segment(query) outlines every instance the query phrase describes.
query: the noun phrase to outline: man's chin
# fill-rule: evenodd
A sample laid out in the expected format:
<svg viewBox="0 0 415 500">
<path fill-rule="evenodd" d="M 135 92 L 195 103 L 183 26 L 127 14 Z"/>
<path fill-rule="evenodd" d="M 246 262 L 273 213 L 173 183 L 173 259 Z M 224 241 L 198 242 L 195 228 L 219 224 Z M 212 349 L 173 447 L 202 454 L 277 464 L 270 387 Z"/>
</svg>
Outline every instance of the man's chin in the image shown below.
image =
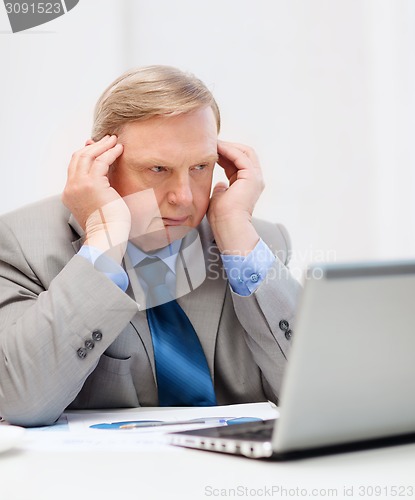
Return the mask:
<svg viewBox="0 0 415 500">
<path fill-rule="evenodd" d="M 179 226 L 173 225 L 171 226 L 167 225 L 162 229 L 161 229 L 136 236 L 130 234 L 130 242 L 145 252 L 151 252 L 167 246 L 174 241 L 184 238 L 193 228 L 189 226 Z"/>
</svg>

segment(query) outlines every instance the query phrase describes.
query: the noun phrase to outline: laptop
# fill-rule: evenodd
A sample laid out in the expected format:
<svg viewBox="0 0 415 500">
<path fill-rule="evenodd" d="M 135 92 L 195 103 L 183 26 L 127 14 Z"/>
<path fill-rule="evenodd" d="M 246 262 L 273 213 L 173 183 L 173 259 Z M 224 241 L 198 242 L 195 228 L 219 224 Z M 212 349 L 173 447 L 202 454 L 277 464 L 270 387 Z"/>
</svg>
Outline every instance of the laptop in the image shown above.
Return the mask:
<svg viewBox="0 0 415 500">
<path fill-rule="evenodd" d="M 341 264 L 335 263 L 315 265 L 308 269 L 293 333 L 292 346 L 279 400 L 279 419 L 179 432 L 169 434 L 169 442 L 174 445 L 259 458 L 287 459 L 415 441 L 415 261 Z"/>
</svg>

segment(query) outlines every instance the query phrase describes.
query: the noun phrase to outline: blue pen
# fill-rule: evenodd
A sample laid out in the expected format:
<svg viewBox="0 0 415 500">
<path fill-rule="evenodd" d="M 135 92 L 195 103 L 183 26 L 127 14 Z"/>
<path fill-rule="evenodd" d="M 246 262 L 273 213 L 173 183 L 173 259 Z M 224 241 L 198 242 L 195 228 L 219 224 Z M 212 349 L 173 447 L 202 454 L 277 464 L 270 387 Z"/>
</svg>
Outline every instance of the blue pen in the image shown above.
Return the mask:
<svg viewBox="0 0 415 500">
<path fill-rule="evenodd" d="M 121 428 L 121 427 L 125 425 L 129 425 L 138 423 L 149 426 L 157 422 L 161 422 L 162 421 L 146 420 L 142 420 L 140 421 L 124 421 L 108 423 L 104 423 L 94 424 L 90 426 L 91 429 L 110 430 L 117 430 Z"/>
<path fill-rule="evenodd" d="M 209 418 L 199 418 L 190 420 L 174 421 L 160 421 L 152 420 L 130 421 L 125 421 L 109 423 L 103 423 L 91 425 L 89 428 L 110 430 L 119 429 L 124 429 L 145 428 L 165 426 L 183 425 L 202 424 L 212 424 L 212 426 L 221 425 L 231 425 L 255 421 L 261 421 L 262 419 L 255 417 L 211 417 Z"/>
<path fill-rule="evenodd" d="M 231 417 L 212 417 L 210 418 L 201 418 L 189 420 L 177 421 L 159 421 L 149 422 L 147 421 L 137 422 L 120 426 L 120 429 L 130 429 L 148 427 L 168 426 L 181 425 L 204 424 L 212 424 L 212 426 L 221 425 L 232 425 L 242 423 L 257 421 L 261 421 L 262 419 L 254 417 L 241 417 L 237 418 Z"/>
</svg>

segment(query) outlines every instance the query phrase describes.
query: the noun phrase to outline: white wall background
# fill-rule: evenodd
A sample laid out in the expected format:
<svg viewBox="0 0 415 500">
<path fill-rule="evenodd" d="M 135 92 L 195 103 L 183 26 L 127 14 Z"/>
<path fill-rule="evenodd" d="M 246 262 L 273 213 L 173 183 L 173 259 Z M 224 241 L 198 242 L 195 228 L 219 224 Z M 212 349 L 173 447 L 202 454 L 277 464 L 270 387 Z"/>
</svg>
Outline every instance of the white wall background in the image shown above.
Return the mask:
<svg viewBox="0 0 415 500">
<path fill-rule="evenodd" d="M 223 119 L 222 138 L 252 145 L 261 158 L 267 185 L 255 215 L 284 223 L 290 231 L 294 247 L 293 266 L 297 274 L 309 261 L 407 258 L 415 255 L 415 50 L 415 2 L 408 0 L 216 0 L 202 2 L 198 0 L 80 0 L 80 4 L 62 18 L 20 34 L 11 34 L 3 2 L 0 6 L 0 214 L 62 190 L 71 153 L 82 146 L 89 134 L 93 104 L 107 84 L 129 67 L 147 64 L 170 64 L 195 73 L 211 87 L 220 105 Z"/>
</svg>

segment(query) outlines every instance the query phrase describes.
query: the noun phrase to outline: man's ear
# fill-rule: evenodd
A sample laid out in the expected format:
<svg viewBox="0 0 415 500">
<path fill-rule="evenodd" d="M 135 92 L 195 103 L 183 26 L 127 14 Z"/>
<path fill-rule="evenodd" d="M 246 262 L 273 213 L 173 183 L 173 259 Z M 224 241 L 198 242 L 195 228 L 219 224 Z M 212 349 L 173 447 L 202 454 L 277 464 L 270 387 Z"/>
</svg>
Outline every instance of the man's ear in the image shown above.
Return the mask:
<svg viewBox="0 0 415 500">
<path fill-rule="evenodd" d="M 85 146 L 91 145 L 96 143 L 94 142 L 96 141 L 91 140 L 93 139 L 89 139 L 85 142 Z"/>
</svg>

